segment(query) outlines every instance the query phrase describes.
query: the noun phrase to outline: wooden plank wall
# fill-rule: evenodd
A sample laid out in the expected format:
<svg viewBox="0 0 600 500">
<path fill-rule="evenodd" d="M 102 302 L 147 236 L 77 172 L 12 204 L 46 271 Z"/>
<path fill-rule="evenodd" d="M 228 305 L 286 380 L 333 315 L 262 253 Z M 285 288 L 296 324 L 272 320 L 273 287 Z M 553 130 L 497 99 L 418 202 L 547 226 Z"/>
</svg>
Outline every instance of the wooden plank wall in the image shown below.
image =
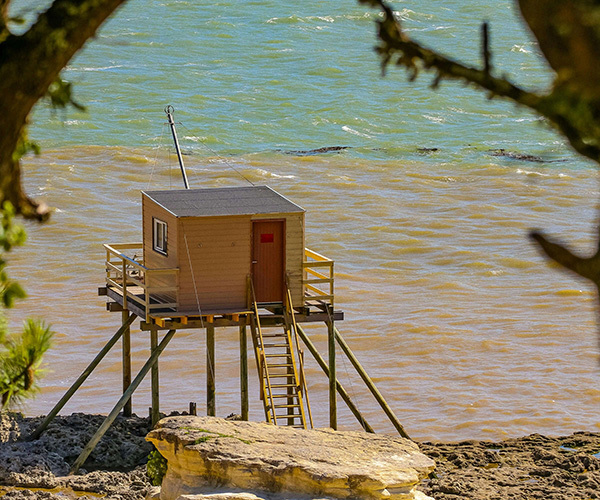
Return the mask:
<svg viewBox="0 0 600 500">
<path fill-rule="evenodd" d="M 183 217 L 179 219 L 144 195 L 142 200 L 144 263 L 149 269 L 164 268 L 179 268 L 178 301 L 180 310 L 197 310 L 196 289 L 201 309 L 232 308 L 246 309 L 246 277 L 251 271 L 251 220 L 286 219 L 286 272 L 289 273 L 293 303 L 297 306 L 303 305 L 304 290 L 301 282 L 303 278 L 302 263 L 304 259 L 305 238 L 304 229 L 304 213 L 284 214 L 271 214 L 247 216 L 197 217 Z M 167 257 L 153 250 L 153 216 L 167 223 Z M 165 281 L 164 286 L 173 286 Z"/>
<path fill-rule="evenodd" d="M 178 268 L 178 219 L 172 214 L 156 203 L 152 200 L 143 195 L 142 200 L 143 238 L 144 265 L 150 269 Z M 167 254 L 166 256 L 158 252 L 153 249 L 153 216 L 167 223 Z M 155 280 L 148 285 L 152 287 L 161 286 L 171 287 L 176 285 L 170 280 L 159 280 L 155 278 Z"/>
<path fill-rule="evenodd" d="M 251 255 L 251 227 L 250 216 L 224 216 L 222 217 L 190 217 L 180 218 L 178 237 L 179 255 L 179 301 L 181 310 L 197 310 L 196 289 L 201 309 L 232 308 L 246 309 L 246 278 L 250 271 Z"/>
</svg>

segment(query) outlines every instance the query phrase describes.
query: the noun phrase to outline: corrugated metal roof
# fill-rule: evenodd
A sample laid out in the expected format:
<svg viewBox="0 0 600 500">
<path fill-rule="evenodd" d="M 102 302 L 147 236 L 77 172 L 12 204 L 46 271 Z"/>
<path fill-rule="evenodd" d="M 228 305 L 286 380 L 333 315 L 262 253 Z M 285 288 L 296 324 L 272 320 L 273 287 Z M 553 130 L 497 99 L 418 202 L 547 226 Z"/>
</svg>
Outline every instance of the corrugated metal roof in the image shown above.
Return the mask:
<svg viewBox="0 0 600 500">
<path fill-rule="evenodd" d="M 155 191 L 146 191 L 142 193 L 178 217 L 217 216 L 304 212 L 304 209 L 289 200 L 267 186 L 254 186 L 250 187 L 238 187 Z"/>
</svg>

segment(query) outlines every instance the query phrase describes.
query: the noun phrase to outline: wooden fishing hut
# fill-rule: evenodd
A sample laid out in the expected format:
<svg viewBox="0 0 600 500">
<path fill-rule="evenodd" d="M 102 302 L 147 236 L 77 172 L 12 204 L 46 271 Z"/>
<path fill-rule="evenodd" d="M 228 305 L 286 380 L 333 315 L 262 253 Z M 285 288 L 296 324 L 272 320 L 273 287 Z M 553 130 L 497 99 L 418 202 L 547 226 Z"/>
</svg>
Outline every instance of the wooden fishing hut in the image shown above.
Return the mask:
<svg viewBox="0 0 600 500">
<path fill-rule="evenodd" d="M 293 304 L 303 305 L 307 282 L 304 278 L 305 247 L 304 242 L 304 210 L 267 186 L 250 187 L 176 190 L 142 192 L 143 236 L 143 260 L 146 268 L 164 270 L 152 276 L 153 303 L 132 299 L 130 310 L 134 308 L 148 321 L 152 320 L 162 323 L 162 318 L 206 316 L 248 311 L 248 275 L 251 279 L 256 302 L 260 304 L 283 304 L 287 285 Z M 333 284 L 332 267 L 327 270 L 330 290 L 318 298 L 324 303 L 331 304 Z M 113 287 L 111 298 L 120 301 L 121 291 Z M 320 262 L 331 262 L 323 258 Z"/>
<path fill-rule="evenodd" d="M 146 375 L 151 372 L 153 424 L 159 419 L 159 357 L 179 329 L 205 329 L 207 360 L 207 415 L 216 415 L 215 386 L 215 327 L 239 327 L 241 418 L 248 420 L 248 372 L 247 331 L 250 327 L 266 421 L 276 425 L 289 425 L 302 428 L 313 427 L 303 360 L 303 347 L 307 348 L 329 379 L 329 427 L 337 428 L 337 393 L 341 396 L 366 432 L 374 432 L 336 377 L 336 344 L 346 355 L 401 436 L 408 437 L 401 424 L 334 325 L 343 318 L 343 312 L 334 308 L 334 261 L 305 247 L 305 210 L 267 186 L 153 191 L 142 192 L 142 243 L 105 244 L 106 283 L 97 292 L 107 298 L 107 310 L 122 313 L 122 325 L 30 437 L 37 438 L 118 341 L 122 340 L 123 395 L 72 466 L 72 472 L 79 469 L 119 413 L 131 416 L 131 397 Z M 140 317 L 140 330 L 150 332 L 150 357 L 132 380 L 130 352 L 130 325 Z M 328 331 L 328 360 L 324 359 L 303 329 L 302 323 L 324 322 Z M 166 332 L 159 343 L 160 331 Z"/>
<path fill-rule="evenodd" d="M 336 344 L 340 347 L 400 435 L 409 438 L 403 427 L 335 326 L 335 322 L 343 319 L 343 312 L 334 309 L 334 261 L 305 247 L 305 210 L 267 186 L 197 189 L 190 189 L 172 116 L 172 105 L 165 108 L 174 140 L 185 190 L 154 191 L 142 192 L 142 243 L 106 244 L 105 283 L 97 293 L 108 298 L 107 310 L 122 312 L 122 325 L 31 435 L 30 439 L 37 439 L 111 349 L 122 339 L 122 362 L 123 394 L 74 463 L 70 472 L 76 473 L 122 410 L 125 417 L 132 414 L 131 397 L 147 374 L 151 372 L 152 400 L 151 414 L 153 425 L 159 420 L 159 357 L 179 329 L 206 329 L 207 415 L 216 415 L 215 386 L 215 327 L 239 327 L 241 418 L 248 421 L 248 372 L 247 331 L 250 327 L 266 421 L 275 425 L 282 424 L 303 428 L 313 427 L 304 368 L 303 345 L 309 350 L 329 380 L 329 427 L 337 429 L 337 393 L 342 398 L 365 431 L 374 432 L 336 377 Z M 132 380 L 130 348 L 130 325 L 139 317 L 141 331 L 150 331 L 150 357 Z M 327 363 L 300 325 L 308 322 L 325 322 L 328 330 L 328 359 Z M 158 332 L 167 330 L 160 342 Z"/>
<path fill-rule="evenodd" d="M 142 192 L 142 217 L 143 235 L 141 244 L 106 244 L 106 286 L 99 291 L 109 297 L 108 309 L 112 311 L 122 310 L 142 318 L 141 327 L 156 336 L 157 331 L 199 327 L 207 330 L 208 371 L 207 398 L 209 415 L 215 415 L 214 384 L 214 328 L 220 326 L 239 326 L 243 340 L 247 325 L 251 328 L 262 385 L 261 396 L 265 404 L 266 419 L 274 423 L 285 415 L 286 421 L 306 428 L 310 412 L 303 398 L 303 367 L 295 337 L 294 323 L 326 321 L 333 326 L 334 321 L 343 319 L 343 312 L 333 310 L 333 261 L 304 248 L 304 210 L 267 186 L 156 191 Z M 242 380 L 242 417 L 247 418 L 247 380 Z M 158 415 L 158 383 L 153 385 L 153 412 Z M 280 333 L 263 333 L 264 326 L 284 327 Z M 242 355 L 242 371 L 247 372 L 246 355 Z M 125 386 L 129 382 L 125 372 Z"/>
</svg>

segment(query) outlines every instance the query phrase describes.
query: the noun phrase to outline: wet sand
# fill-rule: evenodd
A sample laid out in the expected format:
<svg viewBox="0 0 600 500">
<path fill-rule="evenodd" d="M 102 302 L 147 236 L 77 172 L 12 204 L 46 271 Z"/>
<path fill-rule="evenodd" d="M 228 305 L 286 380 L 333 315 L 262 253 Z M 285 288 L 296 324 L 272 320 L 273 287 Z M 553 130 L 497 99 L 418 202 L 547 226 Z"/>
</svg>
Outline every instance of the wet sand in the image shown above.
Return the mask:
<svg viewBox="0 0 600 500">
<path fill-rule="evenodd" d="M 145 460 L 152 448 L 143 438 L 150 428 L 148 418 L 119 418 L 98 445 L 78 475 L 68 476 L 69 467 L 103 420 L 103 416 L 77 413 L 67 417 L 57 417 L 39 440 L 29 442 L 18 439 L 29 434 L 41 422 L 41 418 L 24 418 L 18 415 L 0 417 L 0 495 L 4 499 L 36 499 L 55 500 L 69 498 L 102 498 L 118 500 L 142 500 L 151 487 L 145 472 Z M 436 473 L 418 488 L 437 500 L 458 500 L 533 499 L 556 500 L 600 498 L 600 434 L 582 432 L 563 437 L 548 437 L 536 434 L 522 438 L 499 441 L 466 441 L 458 443 L 420 443 L 421 450 L 437 462 Z"/>
</svg>

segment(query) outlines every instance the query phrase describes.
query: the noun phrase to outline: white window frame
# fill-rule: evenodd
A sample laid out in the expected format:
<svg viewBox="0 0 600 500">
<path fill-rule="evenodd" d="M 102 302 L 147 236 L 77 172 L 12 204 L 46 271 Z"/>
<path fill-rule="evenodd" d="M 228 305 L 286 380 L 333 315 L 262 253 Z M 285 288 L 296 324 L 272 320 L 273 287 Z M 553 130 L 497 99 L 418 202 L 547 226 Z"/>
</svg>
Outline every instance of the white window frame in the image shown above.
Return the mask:
<svg viewBox="0 0 600 500">
<path fill-rule="evenodd" d="M 166 256 L 167 254 L 167 223 L 157 218 L 153 218 L 153 247 L 154 251 Z"/>
</svg>

